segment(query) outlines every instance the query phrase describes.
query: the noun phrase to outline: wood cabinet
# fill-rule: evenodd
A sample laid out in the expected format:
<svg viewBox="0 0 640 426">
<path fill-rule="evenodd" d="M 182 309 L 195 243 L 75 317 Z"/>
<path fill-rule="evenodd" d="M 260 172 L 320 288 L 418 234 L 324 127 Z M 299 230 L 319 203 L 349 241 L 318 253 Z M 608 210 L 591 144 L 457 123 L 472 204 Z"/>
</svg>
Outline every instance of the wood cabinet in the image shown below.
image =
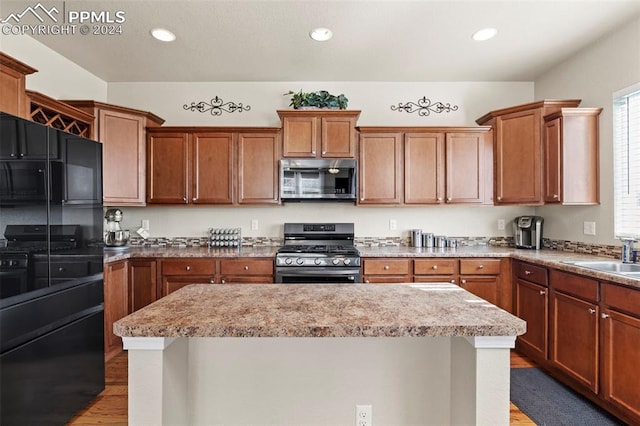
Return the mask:
<svg viewBox="0 0 640 426">
<path fill-rule="evenodd" d="M 364 283 L 406 283 L 411 281 L 410 270 L 411 259 L 403 258 L 364 258 L 362 261 L 362 279 Z"/>
<path fill-rule="evenodd" d="M 548 355 L 548 305 L 549 294 L 548 285 L 548 272 L 546 268 L 519 261 L 513 261 L 514 303 L 514 314 L 527 322 L 527 329 L 525 334 L 517 337 L 516 344 L 517 349 L 539 363 L 547 359 Z"/>
<path fill-rule="evenodd" d="M 482 258 L 474 259 L 466 259 L 460 259 L 460 268 L 459 283 L 460 287 L 493 304 L 497 305 L 501 305 L 501 259 L 495 259 Z"/>
<path fill-rule="evenodd" d="M 640 424 L 640 393 L 637 388 L 640 381 L 640 371 L 637 367 L 640 363 L 640 307 L 640 294 L 639 290 L 608 283 L 601 283 L 602 298 L 600 346 L 601 350 L 601 396 L 614 411 L 631 424 Z"/>
<path fill-rule="evenodd" d="M 210 258 L 172 258 L 170 259 L 160 259 L 160 267 L 159 278 L 161 285 L 161 296 L 163 297 L 185 286 L 192 284 L 216 284 L 216 263 L 214 259 Z"/>
<path fill-rule="evenodd" d="M 235 283 L 274 283 L 274 258 L 239 258 L 237 259 L 220 259 L 220 284 Z"/>
<path fill-rule="evenodd" d="M 129 314 L 128 297 L 128 262 L 125 260 L 104 265 L 104 317 L 105 359 L 109 359 L 122 350 L 122 339 L 113 333 L 113 325 L 115 322 Z"/>
<path fill-rule="evenodd" d="M 161 126 L 165 121 L 152 113 L 89 100 L 64 100 L 65 103 L 92 114 L 95 118 L 93 129 L 93 138 L 103 143 L 103 178 L 104 186 L 103 201 L 105 205 L 116 206 L 142 206 L 146 204 L 146 128 Z"/>
<path fill-rule="evenodd" d="M 0 111 L 27 119 L 30 119 L 30 107 L 29 100 L 25 92 L 26 80 L 26 75 L 37 72 L 37 70 L 0 51 Z"/>
<path fill-rule="evenodd" d="M 413 282 L 446 282 L 457 283 L 458 267 L 458 259 L 436 258 L 416 258 L 413 262 Z"/>
<path fill-rule="evenodd" d="M 543 185 L 543 148 L 544 122 L 543 117 L 564 108 L 578 107 L 580 100 L 546 100 L 493 111 L 476 120 L 479 125 L 491 125 L 494 129 L 494 203 L 498 205 L 512 204 L 521 205 L 538 205 L 543 203 L 542 189 Z"/>
<path fill-rule="evenodd" d="M 34 91 L 26 90 L 30 105 L 30 116 L 31 120 L 75 135 L 90 139 L 94 138 L 93 124 L 95 117 L 89 113 L 66 103 Z"/>
<path fill-rule="evenodd" d="M 355 126 L 361 111 L 337 110 L 279 110 L 278 113 L 281 119 L 283 132 L 282 157 L 305 158 L 355 158 L 357 141 Z"/>
<path fill-rule="evenodd" d="M 279 129 L 267 128 L 204 128 L 161 127 L 148 130 L 148 202 L 167 204 L 272 204 L 279 202 L 278 183 Z"/>
<path fill-rule="evenodd" d="M 154 302 L 161 296 L 157 284 L 157 263 L 155 259 L 129 259 L 128 289 L 129 293 L 129 312 L 134 312 Z"/>
<path fill-rule="evenodd" d="M 409 205 L 457 203 L 491 204 L 493 191 L 492 178 L 493 169 L 491 128 L 486 126 L 481 128 L 380 127 L 360 127 L 360 193 L 359 204 L 405 204 Z"/>
<path fill-rule="evenodd" d="M 558 112 L 544 116 L 544 203 L 558 203 L 570 205 L 599 204 L 599 148 L 598 139 L 599 133 L 598 118 L 603 108 L 561 108 Z"/>
</svg>

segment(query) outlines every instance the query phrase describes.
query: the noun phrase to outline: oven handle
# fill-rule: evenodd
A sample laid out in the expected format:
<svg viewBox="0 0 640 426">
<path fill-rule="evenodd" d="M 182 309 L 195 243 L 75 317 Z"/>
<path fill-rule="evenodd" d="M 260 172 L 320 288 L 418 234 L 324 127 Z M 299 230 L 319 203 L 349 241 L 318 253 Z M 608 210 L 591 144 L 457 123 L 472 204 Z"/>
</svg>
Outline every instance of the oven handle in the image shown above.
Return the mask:
<svg viewBox="0 0 640 426">
<path fill-rule="evenodd" d="M 302 276 L 306 275 L 313 276 L 323 275 L 325 276 L 329 275 L 333 276 L 346 275 L 355 275 L 360 274 L 360 269 L 326 269 L 320 270 L 320 268 L 313 268 L 308 270 L 304 270 L 289 268 L 283 268 L 279 270 L 276 268 L 276 273 L 283 276 Z"/>
</svg>

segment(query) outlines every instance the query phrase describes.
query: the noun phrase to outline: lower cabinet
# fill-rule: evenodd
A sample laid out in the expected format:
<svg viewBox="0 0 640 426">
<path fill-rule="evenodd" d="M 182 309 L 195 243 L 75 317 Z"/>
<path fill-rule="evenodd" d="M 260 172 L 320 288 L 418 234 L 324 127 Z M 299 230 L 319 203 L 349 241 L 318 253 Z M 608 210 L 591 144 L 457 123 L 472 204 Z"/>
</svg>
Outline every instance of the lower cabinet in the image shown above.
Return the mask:
<svg viewBox="0 0 640 426">
<path fill-rule="evenodd" d="M 255 259 L 242 258 L 238 259 L 224 259 L 220 260 L 220 284 L 235 283 L 253 283 L 257 284 L 264 283 L 274 283 L 274 262 L 273 258 Z"/>
<path fill-rule="evenodd" d="M 493 304 L 500 305 L 501 285 L 501 259 L 463 259 L 460 259 L 460 267 L 459 286 Z"/>
<path fill-rule="evenodd" d="M 161 296 L 165 296 L 185 286 L 192 284 L 216 283 L 216 263 L 214 258 L 176 258 L 174 259 L 161 259 L 160 265 Z"/>
<path fill-rule="evenodd" d="M 125 260 L 104 265 L 104 321 L 105 359 L 109 359 L 122 350 L 122 339 L 113 333 L 113 325 L 115 322 L 129 314 L 128 299 L 128 262 Z"/>
<path fill-rule="evenodd" d="M 405 283 L 410 282 L 410 259 L 388 258 L 364 258 L 362 261 L 362 279 L 364 283 Z"/>
<path fill-rule="evenodd" d="M 414 282 L 450 282 L 455 284 L 458 271 L 458 259 L 436 258 L 418 258 L 414 260 L 413 266 Z"/>
<path fill-rule="evenodd" d="M 527 329 L 525 334 L 517 337 L 516 344 L 516 349 L 540 363 L 548 358 L 548 314 L 549 298 L 547 269 L 542 267 L 519 261 L 513 261 L 514 301 L 514 314 L 527 322 Z"/>
<path fill-rule="evenodd" d="M 129 279 L 128 283 L 129 291 L 129 312 L 134 312 L 154 302 L 160 297 L 159 293 L 159 289 L 157 285 L 157 263 L 155 259 L 150 260 L 144 259 L 129 259 Z"/>
</svg>

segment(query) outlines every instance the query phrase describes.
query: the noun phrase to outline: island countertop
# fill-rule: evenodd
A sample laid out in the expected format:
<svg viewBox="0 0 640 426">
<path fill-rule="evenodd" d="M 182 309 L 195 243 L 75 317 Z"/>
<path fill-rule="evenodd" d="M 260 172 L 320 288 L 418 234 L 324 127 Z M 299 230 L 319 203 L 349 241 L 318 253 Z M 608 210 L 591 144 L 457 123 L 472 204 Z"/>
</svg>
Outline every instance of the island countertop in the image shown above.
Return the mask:
<svg viewBox="0 0 640 426">
<path fill-rule="evenodd" d="M 114 334 L 123 337 L 341 337 L 514 336 L 523 334 L 527 328 L 524 321 L 452 284 L 444 283 L 424 285 L 392 285 L 282 284 L 268 285 L 234 284 L 215 286 L 205 284 L 187 286 L 114 323 Z"/>
</svg>

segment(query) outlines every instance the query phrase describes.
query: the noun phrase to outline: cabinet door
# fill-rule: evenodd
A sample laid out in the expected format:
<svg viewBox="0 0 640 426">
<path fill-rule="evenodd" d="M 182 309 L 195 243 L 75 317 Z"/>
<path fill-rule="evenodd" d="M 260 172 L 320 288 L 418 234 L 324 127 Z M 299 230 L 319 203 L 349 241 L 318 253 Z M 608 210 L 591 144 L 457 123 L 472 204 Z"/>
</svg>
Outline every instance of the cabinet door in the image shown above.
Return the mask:
<svg viewBox="0 0 640 426">
<path fill-rule="evenodd" d="M 544 199 L 545 203 L 559 203 L 562 198 L 562 171 L 561 166 L 562 150 L 562 118 L 560 117 L 553 120 L 545 122 L 544 133 L 545 131 L 544 144 L 544 168 L 545 172 L 544 193 Z"/>
<path fill-rule="evenodd" d="M 144 205 L 146 201 L 146 181 L 145 118 L 126 113 L 101 109 L 98 113 L 98 138 L 103 144 L 103 175 L 104 187 L 103 200 L 106 205 L 120 204 L 135 205 Z"/>
<path fill-rule="evenodd" d="M 103 197 L 102 192 L 102 144 L 76 135 L 57 131 L 64 165 L 64 203 L 69 204 L 102 204 Z"/>
<path fill-rule="evenodd" d="M 109 358 L 122 349 L 122 339 L 113 333 L 113 324 L 120 319 L 129 314 L 128 297 L 128 266 L 127 261 L 120 261 L 105 265 L 104 270 L 104 318 L 105 328 L 104 332 L 105 338 L 105 356 Z"/>
<path fill-rule="evenodd" d="M 233 177 L 234 173 L 233 160 L 233 133 L 196 133 L 192 135 L 191 149 L 191 202 L 197 204 L 231 204 L 233 200 Z"/>
<path fill-rule="evenodd" d="M 332 117 L 321 117 L 321 156 L 329 158 L 354 158 L 356 153 L 355 147 L 356 143 L 355 126 L 355 118 L 334 116 Z"/>
<path fill-rule="evenodd" d="M 493 167 L 492 163 L 487 164 L 487 152 L 492 150 L 492 141 L 487 137 L 487 133 L 447 133 L 446 138 L 446 203 L 483 203 L 491 201 L 492 197 L 486 193 L 487 181 L 491 181 L 492 174 L 489 170 Z"/>
<path fill-rule="evenodd" d="M 305 116 L 303 117 L 283 117 L 283 157 L 316 157 L 317 153 L 318 136 L 317 123 L 317 117 Z"/>
<path fill-rule="evenodd" d="M 520 279 L 516 279 L 515 284 L 515 315 L 527 322 L 527 329 L 524 335 L 518 336 L 517 341 L 517 347 L 528 355 L 535 359 L 542 360 L 547 359 L 548 349 L 548 288 Z"/>
<path fill-rule="evenodd" d="M 550 360 L 552 365 L 594 393 L 598 393 L 598 306 L 594 304 L 565 294 L 552 291 L 551 296 L 551 337 Z"/>
<path fill-rule="evenodd" d="M 156 260 L 133 259 L 129 261 L 129 311 L 134 312 L 157 300 L 159 296 L 156 278 Z"/>
<path fill-rule="evenodd" d="M 402 179 L 403 169 L 402 146 L 402 135 L 398 133 L 382 133 L 372 134 L 361 134 L 359 152 L 360 150 L 359 204 L 400 204 L 402 200 L 403 183 Z"/>
<path fill-rule="evenodd" d="M 150 133 L 148 139 L 147 195 L 149 203 L 186 204 L 188 199 L 188 133 L 160 133 L 156 134 Z"/>
<path fill-rule="evenodd" d="M 238 204 L 275 204 L 279 203 L 278 190 L 278 179 L 279 137 L 275 134 L 261 134 L 239 133 L 238 138 Z"/>
<path fill-rule="evenodd" d="M 445 184 L 445 147 L 444 142 L 445 138 L 443 133 L 409 133 L 404 135 L 404 204 L 435 204 L 444 202 Z"/>
<path fill-rule="evenodd" d="M 640 350 L 640 318 L 629 316 L 613 310 L 604 310 L 602 323 L 603 327 L 602 352 L 602 396 L 607 400 L 635 418 L 636 422 L 640 422 L 640 393 L 638 388 L 640 381 Z"/>
<path fill-rule="evenodd" d="M 542 203 L 541 184 L 541 114 L 539 109 L 535 109 L 504 115 L 496 118 L 495 168 L 496 166 L 495 183 L 495 204 L 523 204 L 534 205 Z"/>
<path fill-rule="evenodd" d="M 460 276 L 460 287 L 495 305 L 499 305 L 499 277 L 495 276 Z"/>
</svg>

